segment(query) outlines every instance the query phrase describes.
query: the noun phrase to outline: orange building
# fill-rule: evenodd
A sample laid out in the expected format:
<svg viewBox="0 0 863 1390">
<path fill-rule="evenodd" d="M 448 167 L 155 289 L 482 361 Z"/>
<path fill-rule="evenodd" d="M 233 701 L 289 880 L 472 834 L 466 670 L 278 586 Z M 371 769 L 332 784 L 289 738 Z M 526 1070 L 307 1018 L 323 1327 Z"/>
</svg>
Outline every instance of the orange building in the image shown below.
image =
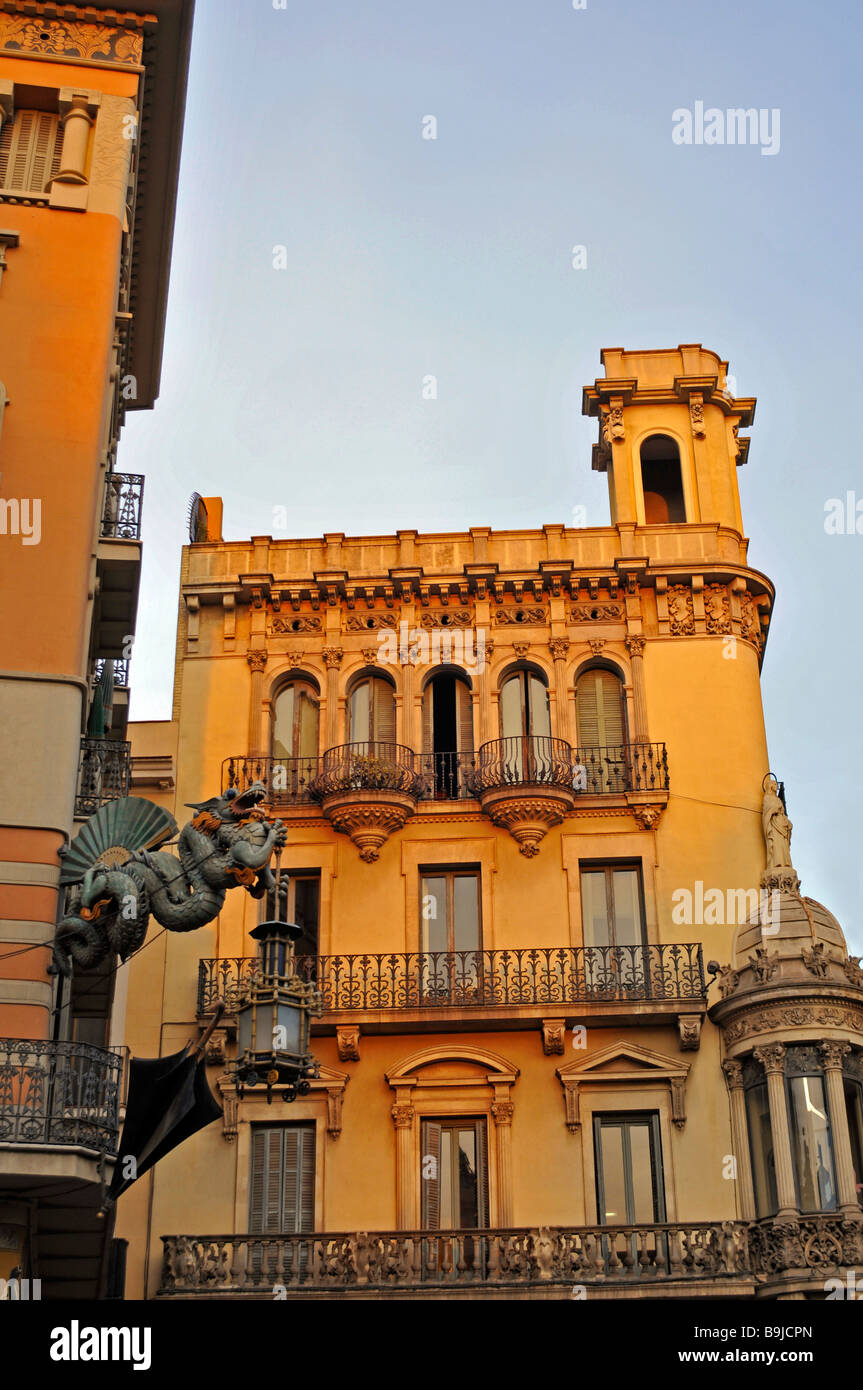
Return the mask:
<svg viewBox="0 0 863 1390">
<path fill-rule="evenodd" d="M 41 1266 L 60 1288 L 94 1290 L 97 1239 L 81 1237 L 82 1258 L 63 1261 L 64 1233 L 89 1219 L 71 1206 L 93 1207 L 99 1158 L 116 1135 L 117 1054 L 109 1052 L 110 972 L 63 993 L 47 969 L 59 904 L 60 854 L 85 817 L 106 799 L 129 791 L 129 746 L 126 734 L 127 672 L 135 630 L 140 563 L 143 478 L 116 472 L 117 442 L 126 410 L 152 408 L 158 388 L 192 11 L 192 0 L 161 0 L 121 12 L 101 0 L 83 7 L 10 3 L 0 5 L 0 632 L 0 719 L 5 745 L 0 778 L 0 1277 L 41 1249 Z M 82 1121 L 79 1091 L 85 1075 L 98 1077 L 105 1104 L 95 1128 Z M 49 1189 L 62 1177 L 77 1184 L 77 1193 L 50 1211 Z M 62 1092 L 66 1108 L 50 1113 Z"/>
</svg>

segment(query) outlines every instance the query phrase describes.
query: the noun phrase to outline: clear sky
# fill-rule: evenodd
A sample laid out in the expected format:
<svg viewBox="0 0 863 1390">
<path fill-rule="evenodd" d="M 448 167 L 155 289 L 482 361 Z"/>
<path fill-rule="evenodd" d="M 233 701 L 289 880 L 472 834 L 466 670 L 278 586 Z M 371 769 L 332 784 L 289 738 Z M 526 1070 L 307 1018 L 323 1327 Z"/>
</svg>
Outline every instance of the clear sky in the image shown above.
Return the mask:
<svg viewBox="0 0 863 1390">
<path fill-rule="evenodd" d="M 860 87 L 861 7 L 850 0 L 726 0 L 712 5 L 674 0 L 589 0 L 577 11 L 570 0 L 374 0 L 365 6 L 340 0 L 197 1 L 161 398 L 153 411 L 129 415 L 118 467 L 146 474 L 142 589 L 132 675 L 134 719 L 169 718 L 180 555 L 189 493 L 224 496 L 226 537 L 531 526 L 571 521 L 574 506 L 587 507 L 587 525 L 608 524 L 606 480 L 589 469 L 596 424 L 580 417 L 581 386 L 599 376 L 601 347 L 663 347 L 698 341 L 729 359 L 739 394 L 759 397 L 749 463 L 739 474 L 751 563 L 774 579 L 778 594 L 762 677 L 771 763 L 786 783 L 802 890 L 828 904 L 862 952 L 860 581 L 863 535 L 825 533 L 825 503 L 853 491 L 863 504 L 859 424 Z M 779 148 L 674 143 L 672 112 L 703 106 L 779 109 Z M 586 246 L 587 269 L 572 269 L 572 246 Z M 437 376 L 438 399 L 423 400 L 422 379 Z M 422 139 L 425 116 L 436 118 L 437 140 Z M 285 246 L 285 269 L 274 269 L 275 246 Z M 274 529 L 279 507 L 287 508 L 287 529 Z"/>
</svg>

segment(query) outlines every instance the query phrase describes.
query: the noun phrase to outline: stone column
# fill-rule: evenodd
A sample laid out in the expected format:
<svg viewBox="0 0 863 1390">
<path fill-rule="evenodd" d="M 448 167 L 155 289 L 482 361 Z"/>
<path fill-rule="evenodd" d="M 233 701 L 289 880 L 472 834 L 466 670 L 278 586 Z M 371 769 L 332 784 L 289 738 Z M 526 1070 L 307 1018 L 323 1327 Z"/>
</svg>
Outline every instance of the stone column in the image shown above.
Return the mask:
<svg viewBox="0 0 863 1390">
<path fill-rule="evenodd" d="M 64 132 L 59 171 L 55 177 L 57 181 L 81 184 L 86 183 L 86 162 L 90 131 L 93 124 L 93 111 L 100 98 L 100 94 L 70 89 L 61 89 L 60 96 L 61 127 Z"/>
<path fill-rule="evenodd" d="M 555 637 L 550 639 L 549 646 L 554 662 L 556 703 L 557 707 L 557 736 L 575 747 L 575 732 L 571 726 L 570 711 L 566 678 L 566 659 L 570 644 L 567 638 Z"/>
<path fill-rule="evenodd" d="M 325 646 L 321 651 L 327 670 L 326 707 L 326 732 L 325 749 L 334 748 L 338 742 L 338 705 L 339 683 L 339 668 L 344 655 L 343 649 L 335 646 Z"/>
<path fill-rule="evenodd" d="M 492 710 L 491 693 L 492 689 L 491 666 L 491 660 L 494 650 L 494 643 L 492 639 L 488 639 L 485 643 L 483 664 L 478 674 L 479 706 L 479 746 L 498 737 L 497 731 L 492 729 Z"/>
<path fill-rule="evenodd" d="M 632 672 L 634 715 L 635 727 L 633 733 L 633 742 L 638 743 L 649 742 L 647 715 L 643 655 L 646 640 L 640 636 L 628 636 L 625 640 L 625 645 L 630 655 Z"/>
<path fill-rule="evenodd" d="M 250 758 L 262 756 L 260 732 L 264 673 L 269 655 L 266 650 L 255 649 L 248 652 L 246 658 L 252 674 L 248 732 L 248 749 Z"/>
<path fill-rule="evenodd" d="M 391 1111 L 396 1130 L 397 1206 L 396 1221 L 397 1229 L 404 1231 L 415 1229 L 414 1208 L 413 1133 L 415 1114 L 414 1106 L 405 1104 L 394 1104 Z"/>
<path fill-rule="evenodd" d="M 754 1056 L 764 1066 L 767 1077 L 769 1108 L 774 1149 L 779 1207 L 775 1221 L 799 1221 L 799 1212 L 797 1205 L 785 1090 L 784 1073 L 785 1046 L 781 1042 L 754 1048 Z"/>
<path fill-rule="evenodd" d="M 496 1133 L 498 1184 L 498 1201 L 497 1224 L 503 1227 L 509 1227 L 512 1223 L 512 1120 L 515 1106 L 509 1101 L 495 1101 L 491 1107 Z"/>
<path fill-rule="evenodd" d="M 826 1092 L 831 1125 L 840 1209 L 848 1216 L 860 1217 L 860 1204 L 856 1188 L 842 1076 L 842 1059 L 851 1049 L 848 1043 L 836 1041 L 826 1041 L 819 1044 L 824 1063 Z"/>
<path fill-rule="evenodd" d="M 735 1060 L 726 1060 L 722 1065 L 731 1097 L 732 1140 L 736 1166 L 736 1174 L 738 1185 L 740 1215 L 743 1220 L 756 1220 L 756 1208 L 744 1094 L 742 1082 L 742 1064 Z"/>
</svg>

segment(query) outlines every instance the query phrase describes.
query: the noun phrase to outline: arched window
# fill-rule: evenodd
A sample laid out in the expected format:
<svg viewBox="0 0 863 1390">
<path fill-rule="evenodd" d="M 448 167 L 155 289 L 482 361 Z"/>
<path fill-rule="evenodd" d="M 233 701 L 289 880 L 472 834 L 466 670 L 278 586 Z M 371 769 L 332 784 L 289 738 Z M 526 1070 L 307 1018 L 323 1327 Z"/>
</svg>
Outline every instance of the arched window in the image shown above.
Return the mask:
<svg viewBox="0 0 863 1390">
<path fill-rule="evenodd" d="M 581 673 L 576 682 L 577 752 L 579 766 L 583 768 L 583 790 L 599 793 L 622 791 L 626 789 L 628 767 L 625 698 L 623 682 L 617 674 L 606 669 L 591 668 Z"/>
<path fill-rule="evenodd" d="M 528 670 L 516 672 L 506 679 L 501 688 L 500 697 L 501 738 L 549 738 L 551 734 L 549 697 L 547 686 L 537 674 Z"/>
<path fill-rule="evenodd" d="M 423 695 L 423 770 L 433 783 L 434 795 L 440 799 L 453 799 L 466 794 L 466 775 L 472 768 L 474 747 L 472 698 L 468 683 L 453 671 L 442 671 L 430 678 Z"/>
<path fill-rule="evenodd" d="M 353 744 L 376 743 L 394 744 L 396 740 L 395 693 L 392 684 L 381 676 L 370 676 L 361 680 L 354 686 L 349 699 L 348 720 L 348 742 Z"/>
<path fill-rule="evenodd" d="M 640 452 L 642 484 L 644 500 L 645 520 L 647 524 L 686 522 L 686 516 L 679 451 L 676 442 L 668 436 L 659 434 L 651 436 L 642 443 Z"/>
<path fill-rule="evenodd" d="M 318 733 L 319 703 L 316 691 L 308 682 L 295 681 L 284 686 L 275 697 L 273 709 L 272 756 L 276 759 L 283 760 L 316 758 L 318 751 Z"/>
</svg>

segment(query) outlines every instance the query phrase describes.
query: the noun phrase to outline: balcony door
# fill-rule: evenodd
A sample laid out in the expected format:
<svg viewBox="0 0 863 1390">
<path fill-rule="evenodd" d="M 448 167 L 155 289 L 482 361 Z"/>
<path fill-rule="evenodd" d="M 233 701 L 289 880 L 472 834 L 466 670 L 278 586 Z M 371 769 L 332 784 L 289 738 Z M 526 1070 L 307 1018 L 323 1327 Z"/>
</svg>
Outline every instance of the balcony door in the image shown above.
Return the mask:
<svg viewBox="0 0 863 1390">
<path fill-rule="evenodd" d="M 430 680 L 423 694 L 423 771 L 437 799 L 454 799 L 465 793 L 465 777 L 471 766 L 474 747 L 472 698 L 470 689 L 465 681 L 452 673 L 442 672 Z"/>
<path fill-rule="evenodd" d="M 666 1215 L 659 1121 L 657 1113 L 594 1116 L 594 1146 L 599 1225 L 614 1226 L 651 1225 L 665 1223 Z M 646 1234 L 642 1236 L 602 1236 L 603 1257 L 607 1260 L 614 1254 L 620 1260 L 637 1268 L 641 1258 L 655 1259 L 658 1251 L 668 1269 L 667 1241 L 663 1233 Z"/>
<path fill-rule="evenodd" d="M 348 717 L 348 742 L 365 746 L 365 752 L 374 755 L 368 744 L 395 745 L 396 739 L 395 692 L 390 682 L 380 677 L 370 677 L 359 682 L 353 689 L 350 695 Z"/>
<path fill-rule="evenodd" d="M 275 697 L 273 707 L 272 755 L 274 762 L 284 768 L 284 772 L 272 777 L 277 797 L 280 790 L 292 798 L 300 797 L 317 770 L 319 714 L 318 694 L 308 682 L 294 681 L 282 688 Z"/>
<path fill-rule="evenodd" d="M 423 872 L 420 882 L 420 954 L 418 962 L 418 990 L 423 1002 L 439 1001 L 452 1004 L 475 1002 L 480 994 L 483 980 L 482 967 L 480 904 L 480 875 L 475 869 L 460 869 Z"/>
<path fill-rule="evenodd" d="M 299 1235 L 313 1232 L 315 1225 L 315 1124 L 286 1124 L 270 1127 L 252 1125 L 249 1231 L 252 1235 Z M 252 1245 L 251 1266 L 257 1281 L 266 1282 L 271 1276 L 275 1282 L 279 1253 L 276 1244 L 263 1242 Z M 289 1243 L 282 1253 L 282 1267 L 288 1276 L 296 1269 L 301 1276 L 308 1265 L 308 1250 L 304 1243 Z"/>
<path fill-rule="evenodd" d="M 608 864 L 582 864 L 580 875 L 584 953 L 585 986 L 589 992 L 599 994 L 615 993 L 624 996 L 633 990 L 643 994 L 649 979 L 642 874 L 639 864 L 612 863 Z"/>
<path fill-rule="evenodd" d="M 610 670 L 588 669 L 576 681 L 577 749 L 579 763 L 585 768 L 585 790 L 590 793 L 623 792 L 627 786 L 627 744 L 625 694 L 622 680 Z"/>
<path fill-rule="evenodd" d="M 503 743 L 502 756 L 506 780 L 515 783 L 544 781 L 551 766 L 551 729 L 549 695 L 547 687 L 537 675 L 529 671 L 519 671 L 509 677 L 500 688 L 500 724 Z"/>
</svg>

